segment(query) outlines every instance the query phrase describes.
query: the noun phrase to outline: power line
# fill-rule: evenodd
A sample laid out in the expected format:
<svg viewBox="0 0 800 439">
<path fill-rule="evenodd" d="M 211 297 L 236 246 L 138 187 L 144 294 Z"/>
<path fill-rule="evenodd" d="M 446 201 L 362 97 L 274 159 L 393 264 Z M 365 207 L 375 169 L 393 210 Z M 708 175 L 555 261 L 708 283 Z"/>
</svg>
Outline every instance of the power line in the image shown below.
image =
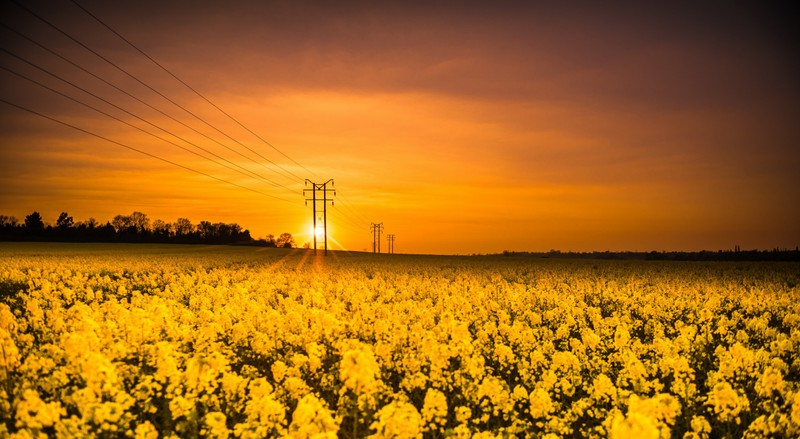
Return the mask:
<svg viewBox="0 0 800 439">
<path fill-rule="evenodd" d="M 239 172 L 248 177 L 250 176 L 235 169 L 220 163 L 203 155 L 175 143 L 127 122 L 97 108 L 92 106 L 32 79 L 25 76 L 4 66 L 0 66 L 0 68 L 9 72 L 23 79 L 27 80 L 63 97 L 64 97 L 117 121 L 140 131 L 195 155 L 219 165 L 224 166 L 229 169 Z M 271 195 L 268 195 L 282 201 L 291 203 L 291 202 L 283 198 Z"/>
<path fill-rule="evenodd" d="M 297 175 L 279 164 L 265 157 L 221 130 L 185 107 L 179 104 L 154 88 L 89 47 L 56 25 L 21 4 L 17 0 L 12 0 L 12 2 L 110 65 L 209 127 L 275 166 L 286 173 L 300 179 Z M 261 137 L 180 78 L 110 26 L 77 2 L 73 0 L 75 5 L 115 35 L 172 77 L 244 129 L 297 165 L 312 174 L 316 174 Z M 40 44 L 8 26 L 5 26 L 19 35 L 118 90 L 199 134 L 237 154 L 273 172 L 280 173 L 263 165 L 220 142 L 191 127 L 105 80 Z M 356 216 L 360 216 L 362 221 L 367 222 L 367 218 L 350 207 L 346 199 L 341 199 L 343 207 Z M 288 190 L 294 192 L 283 185 L 272 183 Z"/>
<path fill-rule="evenodd" d="M 337 211 L 341 213 L 343 218 L 347 219 L 359 229 L 363 229 L 364 223 L 370 222 L 368 220 L 364 221 L 358 218 L 355 211 L 346 203 L 342 201 L 344 197 L 340 194 L 337 194 Z M 339 209 L 338 207 L 343 207 L 347 210 Z"/>
<path fill-rule="evenodd" d="M 95 78 L 187 128 L 222 146 L 244 158 L 284 177 L 290 175 L 299 179 L 298 175 L 260 154 L 162 93 L 74 37 L 56 25 L 21 4 L 16 0 L 11 0 L 16 5 L 127 76 L 204 124 L 261 158 L 270 163 L 285 173 L 278 172 L 214 139 L 106 80 L 5 24 L 3 26 L 27 40 Z M 166 68 L 81 5 L 73 0 L 73 3 L 133 48 L 209 104 L 247 131 L 297 165 L 312 174 L 316 174 L 258 135 Z M 56 75 L 55 77 L 104 102 L 180 140 L 274 185 L 282 187 L 290 192 L 294 192 L 286 186 L 273 182 L 214 153 L 134 114 Z M 108 114 L 96 108 L 88 106 L 92 109 L 150 135 L 229 169 L 231 168 L 204 156 Z M 346 199 L 342 199 L 342 205 L 350 214 L 338 208 L 342 219 L 358 225 L 360 216 L 366 223 L 366 217 L 350 206 Z M 70 99 L 74 99 L 45 86 L 48 89 Z M 270 195 L 263 194 L 284 201 L 284 199 Z M 218 180 L 225 181 L 216 177 L 210 176 Z M 380 250 L 380 242 L 376 245 Z"/>
<path fill-rule="evenodd" d="M 341 214 L 340 218 L 345 220 L 347 226 L 351 227 L 355 231 L 362 231 L 364 228 L 364 224 L 359 222 L 346 212 L 338 208 L 340 203 L 333 207 Z"/>
<path fill-rule="evenodd" d="M 152 133 L 79 100 L 54 89 L 31 78 L 25 76 L 5 66 L 0 66 L 3 69 L 19 77 L 95 111 L 106 116 L 156 138 L 219 165 L 240 173 L 248 177 L 255 177 L 273 185 L 277 187 L 281 187 L 291 192 L 294 192 L 286 186 L 274 182 L 234 163 L 216 154 L 141 117 L 65 79 L 18 55 L 11 52 L 4 48 L 0 48 L 4 52 L 14 57 L 67 84 L 135 118 L 183 141 L 235 167 L 240 169 L 235 169 L 175 143 L 169 140 Z"/>
<path fill-rule="evenodd" d="M 233 121 L 248 132 L 285 157 L 311 174 L 318 176 L 307 168 L 264 139 L 231 115 L 218 106 L 209 99 L 150 56 L 137 46 L 127 39 L 105 22 L 81 5 L 75 0 L 71 0 L 75 5 L 125 42 L 161 69 L 209 104 Z M 301 178 L 295 174 L 276 164 L 280 168 L 299 179 Z M 263 158 L 260 154 L 256 153 Z"/>
<path fill-rule="evenodd" d="M 13 103 L 0 97 L 0 102 L 30 113 L 51 121 L 68 127 L 108 142 L 139 153 L 144 155 L 175 166 L 242 189 L 265 196 L 273 198 L 293 204 L 294 203 L 254 189 L 238 184 L 180 164 L 125 144 L 108 138 L 72 124 L 44 114 L 20 105 Z"/>
<path fill-rule="evenodd" d="M 346 208 L 347 210 L 351 212 L 354 217 L 356 216 L 361 218 L 356 218 L 360 221 L 365 223 L 370 222 L 368 218 L 365 216 L 359 212 L 358 212 L 352 208 L 350 206 L 349 200 L 344 197 L 340 196 L 339 195 L 339 200 L 340 204 Z"/>
<path fill-rule="evenodd" d="M 354 231 L 360 231 L 364 229 L 366 223 L 370 221 L 365 219 L 366 217 L 349 206 L 349 203 L 342 201 L 346 199 L 342 195 L 337 193 L 337 202 L 334 208 L 341 214 L 339 218 L 345 221 L 344 225 L 348 226 Z M 343 206 L 346 210 L 339 208 Z"/>
<path fill-rule="evenodd" d="M 352 219 L 354 223 L 361 223 L 356 226 L 360 229 L 363 228 L 363 225 L 371 221 L 363 214 L 350 205 L 351 204 L 348 198 L 340 194 L 337 198 L 337 201 L 340 206 L 342 206 L 347 210 L 337 209 L 344 215 Z"/>
<path fill-rule="evenodd" d="M 357 212 L 352 209 L 347 203 L 342 202 L 343 198 L 344 198 L 341 194 L 337 194 L 337 204 L 334 206 L 339 213 L 342 215 L 339 217 L 347 221 L 349 226 L 353 227 L 353 230 L 363 230 L 365 223 L 370 222 L 367 220 L 362 220 L 356 217 Z M 340 209 L 343 205 L 347 210 Z"/>
<path fill-rule="evenodd" d="M 257 164 L 257 162 L 202 132 L 196 129 L 152 105 L 81 66 L 17 30 L 4 23 L 0 23 L 4 27 L 14 33 L 73 66 L 120 92 L 153 110 L 175 122 L 217 144 Z M 169 134 L 184 141 L 215 156 L 251 173 L 275 186 L 282 187 L 294 193 L 294 191 L 281 184 L 275 182 L 252 171 L 235 164 L 222 157 L 180 137 L 172 133 Z M 46 73 L 54 75 L 38 66 L 33 65 Z M 167 131 L 160 127 L 156 127 L 163 131 Z M 11 54 L 14 56 L 21 59 L 18 55 Z M 22 60 L 32 65 L 29 61 Z M 66 82 L 63 78 L 58 78 Z"/>
<path fill-rule="evenodd" d="M 89 47 L 85 44 L 62 29 L 35 12 L 21 4 L 16 0 L 10 0 L 16 5 L 79 45 L 124 74 L 150 90 L 209 127 L 263 159 L 279 168 L 285 172 L 287 171 L 271 160 L 261 155 L 247 146 L 232 137 L 207 121 L 165 95 L 105 57 Z M 266 169 L 279 174 L 276 170 L 268 168 L 262 164 L 261 165 Z"/>
</svg>

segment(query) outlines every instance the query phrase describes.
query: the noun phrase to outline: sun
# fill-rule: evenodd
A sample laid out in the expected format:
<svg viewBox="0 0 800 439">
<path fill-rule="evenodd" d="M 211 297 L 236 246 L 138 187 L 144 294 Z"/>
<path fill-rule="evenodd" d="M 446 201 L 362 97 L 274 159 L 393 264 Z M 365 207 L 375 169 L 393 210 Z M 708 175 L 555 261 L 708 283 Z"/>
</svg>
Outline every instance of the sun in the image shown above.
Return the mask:
<svg viewBox="0 0 800 439">
<path fill-rule="evenodd" d="M 317 218 L 316 226 L 315 228 L 313 223 L 307 224 L 306 233 L 302 234 L 304 239 L 309 248 L 314 248 L 313 245 L 316 244 L 316 248 L 322 249 L 330 246 L 332 242 L 334 245 L 341 246 L 332 235 L 335 233 L 335 227 L 332 227 L 330 221 L 327 225 L 327 231 L 322 218 Z"/>
<path fill-rule="evenodd" d="M 323 225 L 319 224 L 318 224 L 315 229 L 313 225 L 312 224 L 309 228 L 309 236 L 314 237 L 315 235 L 318 242 L 323 240 L 325 236 L 325 231 Z"/>
</svg>

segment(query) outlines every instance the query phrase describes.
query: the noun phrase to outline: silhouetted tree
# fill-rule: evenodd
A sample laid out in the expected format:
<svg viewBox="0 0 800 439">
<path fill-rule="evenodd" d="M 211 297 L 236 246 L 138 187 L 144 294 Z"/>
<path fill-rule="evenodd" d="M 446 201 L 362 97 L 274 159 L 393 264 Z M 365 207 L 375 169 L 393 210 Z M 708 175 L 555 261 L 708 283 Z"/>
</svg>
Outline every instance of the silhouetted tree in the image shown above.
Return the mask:
<svg viewBox="0 0 800 439">
<path fill-rule="evenodd" d="M 16 235 L 20 235 L 21 230 L 17 226 L 18 222 L 17 218 L 12 216 L 0 215 L 0 234 L 4 235 L 7 237 L 15 236 Z"/>
<path fill-rule="evenodd" d="M 283 233 L 277 238 L 276 243 L 277 247 L 282 248 L 290 248 L 294 247 L 295 243 L 294 239 L 290 233 Z"/>
<path fill-rule="evenodd" d="M 150 221 L 145 213 L 135 211 L 130 215 L 116 215 L 111 222 L 117 232 L 122 232 L 138 234 L 143 234 L 149 230 Z"/>
<path fill-rule="evenodd" d="M 222 222 L 214 224 L 214 240 L 220 242 L 231 242 L 235 241 L 238 236 L 238 231 L 234 227 L 239 227 L 238 225 L 221 223 Z"/>
<path fill-rule="evenodd" d="M 12 216 L 0 215 L 0 227 L 16 227 L 18 223 L 18 221 L 16 217 Z"/>
<path fill-rule="evenodd" d="M 152 225 L 152 230 L 153 234 L 158 240 L 165 241 L 171 236 L 172 228 L 171 224 L 157 218 Z"/>
<path fill-rule="evenodd" d="M 106 222 L 106 224 L 102 226 L 96 228 L 96 236 L 98 241 L 105 242 L 112 241 L 116 236 L 115 229 L 111 222 Z"/>
<path fill-rule="evenodd" d="M 25 217 L 25 226 L 27 230 L 32 231 L 40 231 L 44 229 L 44 223 L 40 214 L 38 211 L 35 211 Z"/>
<path fill-rule="evenodd" d="M 74 225 L 73 217 L 68 215 L 67 212 L 62 212 L 59 216 L 56 223 L 56 228 L 64 230 L 69 228 Z"/>
<path fill-rule="evenodd" d="M 113 220 L 101 225 L 93 218 L 78 223 L 66 212 L 61 212 L 54 227 L 46 226 L 39 212 L 34 212 L 26 217 L 24 226 L 17 227 L 17 218 L 0 215 L 0 240 L 41 240 L 89 242 L 162 242 L 185 243 L 228 244 L 233 243 L 255 245 L 277 246 L 274 236 L 270 235 L 270 242 L 253 240 L 249 232 L 236 223 L 230 223 L 203 221 L 195 227 L 187 218 L 180 218 L 172 224 L 159 219 L 153 220 L 152 225 L 146 214 L 136 211 L 129 215 L 116 215 Z M 294 241 L 289 233 L 280 236 L 281 246 L 290 247 L 294 245 Z"/>
<path fill-rule="evenodd" d="M 194 227 L 190 220 L 186 218 L 178 218 L 174 224 L 173 223 L 173 228 L 175 235 L 180 236 L 185 236 L 190 234 L 194 231 Z"/>
<path fill-rule="evenodd" d="M 146 214 L 141 212 L 135 211 L 130 216 L 131 221 L 131 225 L 135 228 L 137 233 L 142 234 L 150 230 L 150 221 Z"/>
<path fill-rule="evenodd" d="M 201 240 L 211 240 L 214 236 L 214 228 L 213 224 L 208 221 L 201 221 L 197 227 L 197 231 Z"/>
<path fill-rule="evenodd" d="M 111 224 L 117 233 L 127 230 L 131 225 L 131 220 L 130 216 L 124 215 L 117 215 L 112 219 Z"/>
</svg>

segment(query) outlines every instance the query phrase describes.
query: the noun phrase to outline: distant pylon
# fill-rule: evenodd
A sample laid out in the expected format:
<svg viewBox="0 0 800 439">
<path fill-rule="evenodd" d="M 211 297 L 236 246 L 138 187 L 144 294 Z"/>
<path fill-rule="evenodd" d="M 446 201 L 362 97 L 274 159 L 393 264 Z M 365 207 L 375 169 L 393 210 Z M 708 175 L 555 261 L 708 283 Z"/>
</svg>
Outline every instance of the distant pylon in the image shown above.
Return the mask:
<svg viewBox="0 0 800 439">
<path fill-rule="evenodd" d="M 397 235 L 391 234 L 387 234 L 388 248 L 388 253 L 393 255 L 394 251 L 394 243 L 396 236 Z"/>
<path fill-rule="evenodd" d="M 380 244 L 381 234 L 384 228 L 383 223 L 371 223 L 371 230 L 373 234 L 373 253 L 380 253 Z"/>
<path fill-rule="evenodd" d="M 317 219 L 317 202 L 320 201 L 323 203 L 323 224 L 324 246 L 324 253 L 327 257 L 327 215 L 326 210 L 328 201 L 334 204 L 334 200 L 327 197 L 328 191 L 332 191 L 334 196 L 336 196 L 335 189 L 328 189 L 327 186 L 329 182 L 332 187 L 334 183 L 333 179 L 330 179 L 324 183 L 318 184 L 306 179 L 305 182 L 306 185 L 311 184 L 313 188 L 309 189 L 304 189 L 304 195 L 310 191 L 313 197 L 305 199 L 307 205 L 308 201 L 312 201 L 313 219 L 313 247 L 316 256 L 317 248 L 317 231 L 316 227 Z M 317 199 L 317 191 L 322 191 L 322 200 Z"/>
</svg>

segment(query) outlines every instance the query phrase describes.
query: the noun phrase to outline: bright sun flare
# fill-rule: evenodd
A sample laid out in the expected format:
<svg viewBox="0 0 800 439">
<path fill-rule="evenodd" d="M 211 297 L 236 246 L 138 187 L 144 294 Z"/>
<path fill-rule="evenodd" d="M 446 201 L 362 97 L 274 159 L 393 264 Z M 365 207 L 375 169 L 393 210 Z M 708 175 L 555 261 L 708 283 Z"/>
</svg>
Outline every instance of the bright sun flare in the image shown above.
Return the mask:
<svg viewBox="0 0 800 439">
<path fill-rule="evenodd" d="M 321 225 L 317 225 L 316 230 L 313 225 L 309 227 L 309 235 L 313 237 L 315 234 L 318 241 L 323 240 L 325 235 L 324 231 L 324 227 Z"/>
</svg>

